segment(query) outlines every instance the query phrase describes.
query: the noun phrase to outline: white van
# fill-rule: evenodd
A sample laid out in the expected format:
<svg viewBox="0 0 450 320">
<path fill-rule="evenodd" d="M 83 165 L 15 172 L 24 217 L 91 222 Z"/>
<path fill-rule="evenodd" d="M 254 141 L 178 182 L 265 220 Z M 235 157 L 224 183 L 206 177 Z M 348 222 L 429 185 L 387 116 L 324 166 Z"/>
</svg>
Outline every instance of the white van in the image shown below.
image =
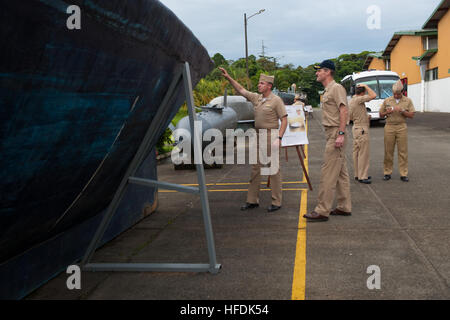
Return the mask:
<svg viewBox="0 0 450 320">
<path fill-rule="evenodd" d="M 369 102 L 365 103 L 368 112 L 371 116 L 371 121 L 378 121 L 382 119 L 379 114 L 379 110 L 384 100 L 385 99 L 393 95 L 392 90 L 393 84 L 400 79 L 397 73 L 390 71 L 363 71 L 365 72 L 355 73 L 346 76 L 341 80 L 341 84 L 346 88 L 348 101 L 349 101 L 355 93 L 355 89 L 357 84 L 363 83 L 367 85 L 376 92 L 377 96 L 375 99 Z"/>
</svg>

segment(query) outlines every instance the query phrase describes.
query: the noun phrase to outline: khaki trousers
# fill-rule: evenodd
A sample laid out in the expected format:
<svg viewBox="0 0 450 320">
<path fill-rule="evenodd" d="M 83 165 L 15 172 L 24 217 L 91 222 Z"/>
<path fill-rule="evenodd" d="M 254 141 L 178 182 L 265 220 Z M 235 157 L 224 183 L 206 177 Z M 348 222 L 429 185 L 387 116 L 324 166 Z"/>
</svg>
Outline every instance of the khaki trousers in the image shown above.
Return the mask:
<svg viewBox="0 0 450 320">
<path fill-rule="evenodd" d="M 264 167 L 260 162 L 259 146 L 261 142 L 260 134 L 258 132 L 258 154 L 257 158 L 258 163 L 253 165 L 252 166 L 249 189 L 248 188 L 247 203 L 259 203 L 259 193 L 261 185 L 261 168 Z M 280 170 L 278 167 L 277 173 L 270 175 L 270 183 L 272 194 L 272 204 L 277 206 L 281 206 L 282 200 L 282 184 Z M 271 131 L 273 130 L 267 129 L 267 135 L 265 143 L 267 144 L 267 154 L 270 158 L 271 154 L 271 144 L 272 146 Z M 279 164 L 279 159 L 280 155 L 278 150 L 278 166 Z"/>
<path fill-rule="evenodd" d="M 325 127 L 326 139 L 327 139 L 324 156 L 324 161 L 322 165 L 318 197 L 318 203 L 314 211 L 321 215 L 328 217 L 332 209 L 332 207 L 335 196 L 337 201 L 337 209 L 347 212 L 351 212 L 351 200 L 349 176 L 345 156 L 345 148 L 347 144 L 348 137 L 347 135 L 344 141 L 344 146 L 340 148 L 335 148 L 335 142 L 338 135 L 339 127 Z"/>
<path fill-rule="evenodd" d="M 399 171 L 401 176 L 408 176 L 408 148 L 407 131 L 407 127 L 406 122 L 402 124 L 386 124 L 384 128 L 384 143 L 385 147 L 384 160 L 384 175 L 391 175 L 393 170 L 393 165 L 395 145 L 397 144 L 398 159 Z"/>
<path fill-rule="evenodd" d="M 362 126 L 354 125 L 352 129 L 353 139 L 353 154 L 354 172 L 354 176 L 361 180 L 368 179 L 368 174 L 370 162 L 369 130 L 368 126 Z"/>
</svg>

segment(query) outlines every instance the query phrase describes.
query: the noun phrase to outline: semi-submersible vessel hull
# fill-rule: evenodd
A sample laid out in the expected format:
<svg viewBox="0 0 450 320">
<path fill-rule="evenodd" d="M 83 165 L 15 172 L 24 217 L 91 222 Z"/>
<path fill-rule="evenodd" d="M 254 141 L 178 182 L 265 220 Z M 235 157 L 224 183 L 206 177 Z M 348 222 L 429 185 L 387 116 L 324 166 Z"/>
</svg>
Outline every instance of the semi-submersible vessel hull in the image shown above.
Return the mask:
<svg viewBox="0 0 450 320">
<path fill-rule="evenodd" d="M 0 298 L 15 299 L 22 298 L 82 257 L 99 224 L 164 97 L 180 65 L 186 61 L 190 64 L 193 86 L 212 69 L 213 64 L 206 50 L 187 27 L 169 10 L 157 0 L 72 0 L 68 2 L 60 0 L 21 0 L 17 1 L 2 1 L 0 13 L 0 169 Z M 130 185 L 102 241 L 107 242 L 136 223 L 155 208 L 157 200 L 155 189 Z M 152 142 L 153 146 L 184 101 L 184 87 L 179 83 L 167 106 L 171 109 Z M 138 176 L 157 180 L 155 152 L 150 152 L 138 171 Z M 74 4 L 80 8 L 80 29 L 70 29 L 67 22 L 74 12 L 66 9 Z"/>
</svg>

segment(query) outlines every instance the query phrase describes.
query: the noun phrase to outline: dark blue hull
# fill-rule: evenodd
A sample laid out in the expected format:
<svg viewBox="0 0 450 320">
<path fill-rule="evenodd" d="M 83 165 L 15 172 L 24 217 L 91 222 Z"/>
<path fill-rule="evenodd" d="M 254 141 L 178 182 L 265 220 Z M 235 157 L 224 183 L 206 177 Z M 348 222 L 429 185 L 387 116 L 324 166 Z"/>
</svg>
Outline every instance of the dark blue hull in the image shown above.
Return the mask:
<svg viewBox="0 0 450 320">
<path fill-rule="evenodd" d="M 212 63 L 206 51 L 190 31 L 165 7 L 157 0 L 74 0 L 68 3 L 58 0 L 23 0 L 2 2 L 0 14 L 2 48 L 0 57 L 0 298 L 20 298 L 77 259 L 83 254 L 101 215 L 111 200 L 130 162 L 134 156 L 165 94 L 180 63 L 186 61 L 190 63 L 194 84 L 212 68 Z M 145 208 L 155 203 L 154 190 L 136 187 L 129 190 L 103 241 L 109 240 L 141 219 Z M 81 8 L 81 30 L 70 30 L 66 27 L 67 7 L 74 4 Z M 165 121 L 166 127 L 184 100 L 183 91 L 180 86 L 170 101 L 170 115 Z M 146 178 L 156 179 L 156 159 L 151 153 L 140 171 Z"/>
</svg>

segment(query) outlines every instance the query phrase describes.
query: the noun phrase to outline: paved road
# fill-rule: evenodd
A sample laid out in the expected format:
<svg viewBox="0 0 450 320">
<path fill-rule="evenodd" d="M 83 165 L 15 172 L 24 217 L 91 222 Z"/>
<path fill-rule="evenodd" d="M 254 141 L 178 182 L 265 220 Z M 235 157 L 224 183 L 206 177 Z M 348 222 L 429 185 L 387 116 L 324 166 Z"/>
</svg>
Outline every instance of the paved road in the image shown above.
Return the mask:
<svg viewBox="0 0 450 320">
<path fill-rule="evenodd" d="M 226 165 L 221 169 L 206 170 L 218 262 L 224 266 L 219 274 L 197 273 L 137 273 L 83 272 L 81 291 L 66 290 L 67 275 L 61 274 L 30 295 L 29 299 L 449 299 L 450 269 L 450 160 L 450 114 L 424 113 L 409 122 L 409 183 L 401 182 L 396 167 L 391 181 L 382 181 L 383 143 L 383 126 L 371 127 L 371 164 L 372 186 L 351 181 L 353 212 L 352 217 L 334 217 L 324 223 L 306 223 L 301 216 L 315 207 L 325 137 L 320 124 L 320 112 L 316 112 L 308 124 L 310 145 L 307 149 L 309 171 L 314 190 L 308 190 L 294 149 L 289 150 L 289 162 L 282 161 L 283 189 L 283 208 L 275 213 L 268 213 L 265 209 L 270 203 L 270 191 L 262 191 L 260 208 L 244 213 L 238 209 L 245 200 L 249 168 L 245 165 Z M 208 263 L 208 256 L 199 199 L 193 195 L 159 191 L 159 210 L 96 252 L 94 262 L 165 262 Z M 175 171 L 167 160 L 158 166 L 159 180 L 187 184 L 196 182 L 196 173 L 190 170 Z M 381 290 L 367 289 L 367 267 L 377 265 L 381 272 Z M 349 168 L 352 175 L 351 152 L 351 146 L 347 150 Z"/>
<path fill-rule="evenodd" d="M 368 186 L 352 180 L 352 194 L 353 214 L 351 218 L 345 217 L 337 217 L 324 224 L 307 224 L 307 276 L 306 299 L 448 299 L 450 295 L 449 287 L 450 281 L 450 194 L 448 190 L 450 182 L 450 114 L 425 113 L 416 115 L 416 118 L 408 122 L 409 136 L 409 184 L 399 180 L 396 154 L 392 181 L 383 181 L 383 126 L 372 127 L 370 131 L 371 137 L 371 163 L 370 174 L 374 183 Z M 310 129 L 317 135 L 310 135 L 310 160 L 311 174 L 317 183 L 319 177 L 318 169 L 323 138 L 318 121 L 310 123 Z M 381 290 L 367 291 L 366 281 L 369 276 L 366 272 L 369 265 L 378 265 L 381 270 Z M 347 151 L 348 166 L 353 177 L 351 147 Z M 309 193 L 309 204 L 314 205 L 316 193 Z"/>
</svg>

